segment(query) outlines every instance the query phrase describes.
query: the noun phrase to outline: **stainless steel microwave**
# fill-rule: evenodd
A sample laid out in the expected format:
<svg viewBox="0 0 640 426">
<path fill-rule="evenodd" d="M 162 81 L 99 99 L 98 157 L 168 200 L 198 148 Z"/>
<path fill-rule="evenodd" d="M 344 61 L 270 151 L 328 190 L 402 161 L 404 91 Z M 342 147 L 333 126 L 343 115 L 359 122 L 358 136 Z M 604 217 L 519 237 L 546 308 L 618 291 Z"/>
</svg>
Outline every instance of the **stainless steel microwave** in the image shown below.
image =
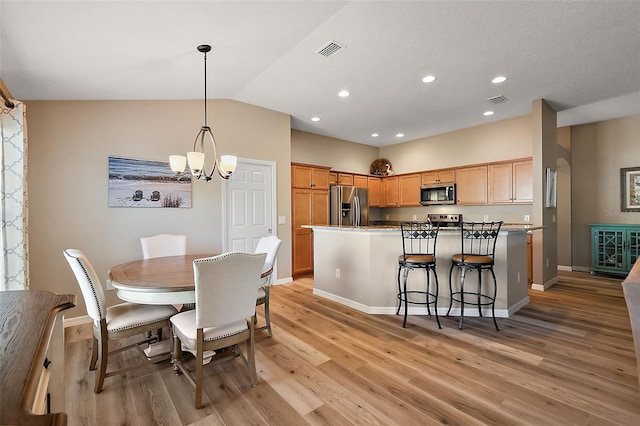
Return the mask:
<svg viewBox="0 0 640 426">
<path fill-rule="evenodd" d="M 456 204 L 456 183 L 440 183 L 421 187 L 420 192 L 420 201 L 422 205 L 433 205 Z"/>
</svg>

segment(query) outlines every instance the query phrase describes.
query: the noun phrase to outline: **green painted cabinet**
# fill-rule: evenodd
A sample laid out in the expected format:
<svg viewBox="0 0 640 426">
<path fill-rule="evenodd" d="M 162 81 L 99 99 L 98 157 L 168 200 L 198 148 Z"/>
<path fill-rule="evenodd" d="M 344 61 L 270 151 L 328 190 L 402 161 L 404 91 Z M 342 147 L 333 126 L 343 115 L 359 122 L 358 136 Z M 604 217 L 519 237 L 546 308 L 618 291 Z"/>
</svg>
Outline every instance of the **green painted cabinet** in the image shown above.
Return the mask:
<svg viewBox="0 0 640 426">
<path fill-rule="evenodd" d="M 627 275 L 636 261 L 640 256 L 640 225 L 606 224 L 591 224 L 591 273 L 595 273 L 599 272 L 612 274 Z"/>
</svg>

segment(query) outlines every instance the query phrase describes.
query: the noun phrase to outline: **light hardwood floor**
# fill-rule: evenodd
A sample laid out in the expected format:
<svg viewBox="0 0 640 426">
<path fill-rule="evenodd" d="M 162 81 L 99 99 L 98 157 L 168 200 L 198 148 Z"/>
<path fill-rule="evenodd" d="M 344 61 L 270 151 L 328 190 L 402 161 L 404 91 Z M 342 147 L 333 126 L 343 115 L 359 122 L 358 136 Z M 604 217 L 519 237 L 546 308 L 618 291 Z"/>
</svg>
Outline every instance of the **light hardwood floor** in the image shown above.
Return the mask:
<svg viewBox="0 0 640 426">
<path fill-rule="evenodd" d="M 183 376 L 176 375 L 168 362 L 105 380 L 105 390 L 97 396 L 92 392 L 94 377 L 87 369 L 90 353 L 89 339 L 66 344 L 66 402 L 70 425 L 343 425 L 355 424 L 408 425 L 450 424 L 469 425 L 640 425 L 640 398 L 634 350 L 628 315 L 619 279 L 593 277 L 588 274 L 560 272 L 560 282 L 545 292 L 530 291 L 531 303 L 509 319 L 498 319 L 501 331 L 496 331 L 490 318 L 466 318 L 464 331 L 457 328 L 457 318 L 441 318 L 443 330 L 437 328 L 434 318 L 411 316 L 406 330 L 401 327 L 402 317 L 391 315 L 367 315 L 312 295 L 313 279 L 304 277 L 290 284 L 271 287 L 273 339 L 261 332 L 257 337 L 258 386 L 251 388 L 247 371 L 240 359 L 206 367 L 204 409 L 193 409 L 193 391 Z"/>
</svg>

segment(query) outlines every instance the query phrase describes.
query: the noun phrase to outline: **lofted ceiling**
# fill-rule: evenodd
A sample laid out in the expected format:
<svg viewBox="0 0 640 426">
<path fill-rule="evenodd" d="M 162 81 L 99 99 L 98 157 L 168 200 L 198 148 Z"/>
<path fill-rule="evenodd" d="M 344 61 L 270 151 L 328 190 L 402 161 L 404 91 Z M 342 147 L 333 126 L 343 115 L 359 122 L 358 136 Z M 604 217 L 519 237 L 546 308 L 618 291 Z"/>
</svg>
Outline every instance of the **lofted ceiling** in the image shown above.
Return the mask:
<svg viewBox="0 0 640 426">
<path fill-rule="evenodd" d="M 532 100 L 543 98 L 558 111 L 558 126 L 597 121 L 640 113 L 640 1 L 184 1 L 34 1 L 0 0 L 0 76 L 17 100 L 142 100 L 203 99 L 203 57 L 195 48 L 200 44 L 214 45 L 208 57 L 208 99 L 231 99 L 290 114 L 292 128 L 374 146 L 388 145 L 530 113 Z M 316 52 L 332 40 L 345 48 L 329 58 Z M 508 76 L 506 83 L 491 84 L 493 76 Z M 421 79 L 429 73 L 437 77 L 436 82 L 425 84 Z M 505 101 L 496 104 L 486 99 L 502 95 Z M 345 98 L 338 97 L 339 90 L 347 90 L 352 94 Z M 487 110 L 495 111 L 491 117 L 482 115 Z M 215 116 L 209 119 L 215 129 Z"/>
</svg>

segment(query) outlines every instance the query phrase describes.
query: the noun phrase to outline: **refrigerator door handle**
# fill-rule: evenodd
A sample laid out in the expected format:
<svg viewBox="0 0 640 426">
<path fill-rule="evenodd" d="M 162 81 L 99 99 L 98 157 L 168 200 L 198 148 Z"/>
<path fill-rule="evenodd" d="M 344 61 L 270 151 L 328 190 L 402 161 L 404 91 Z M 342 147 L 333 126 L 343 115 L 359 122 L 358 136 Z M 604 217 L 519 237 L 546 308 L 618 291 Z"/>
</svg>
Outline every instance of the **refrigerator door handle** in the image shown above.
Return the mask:
<svg viewBox="0 0 640 426">
<path fill-rule="evenodd" d="M 356 195 L 353 200 L 354 208 L 355 206 L 354 216 L 354 220 L 353 222 L 355 227 L 361 226 L 360 225 L 360 210 L 359 197 Z"/>
</svg>

